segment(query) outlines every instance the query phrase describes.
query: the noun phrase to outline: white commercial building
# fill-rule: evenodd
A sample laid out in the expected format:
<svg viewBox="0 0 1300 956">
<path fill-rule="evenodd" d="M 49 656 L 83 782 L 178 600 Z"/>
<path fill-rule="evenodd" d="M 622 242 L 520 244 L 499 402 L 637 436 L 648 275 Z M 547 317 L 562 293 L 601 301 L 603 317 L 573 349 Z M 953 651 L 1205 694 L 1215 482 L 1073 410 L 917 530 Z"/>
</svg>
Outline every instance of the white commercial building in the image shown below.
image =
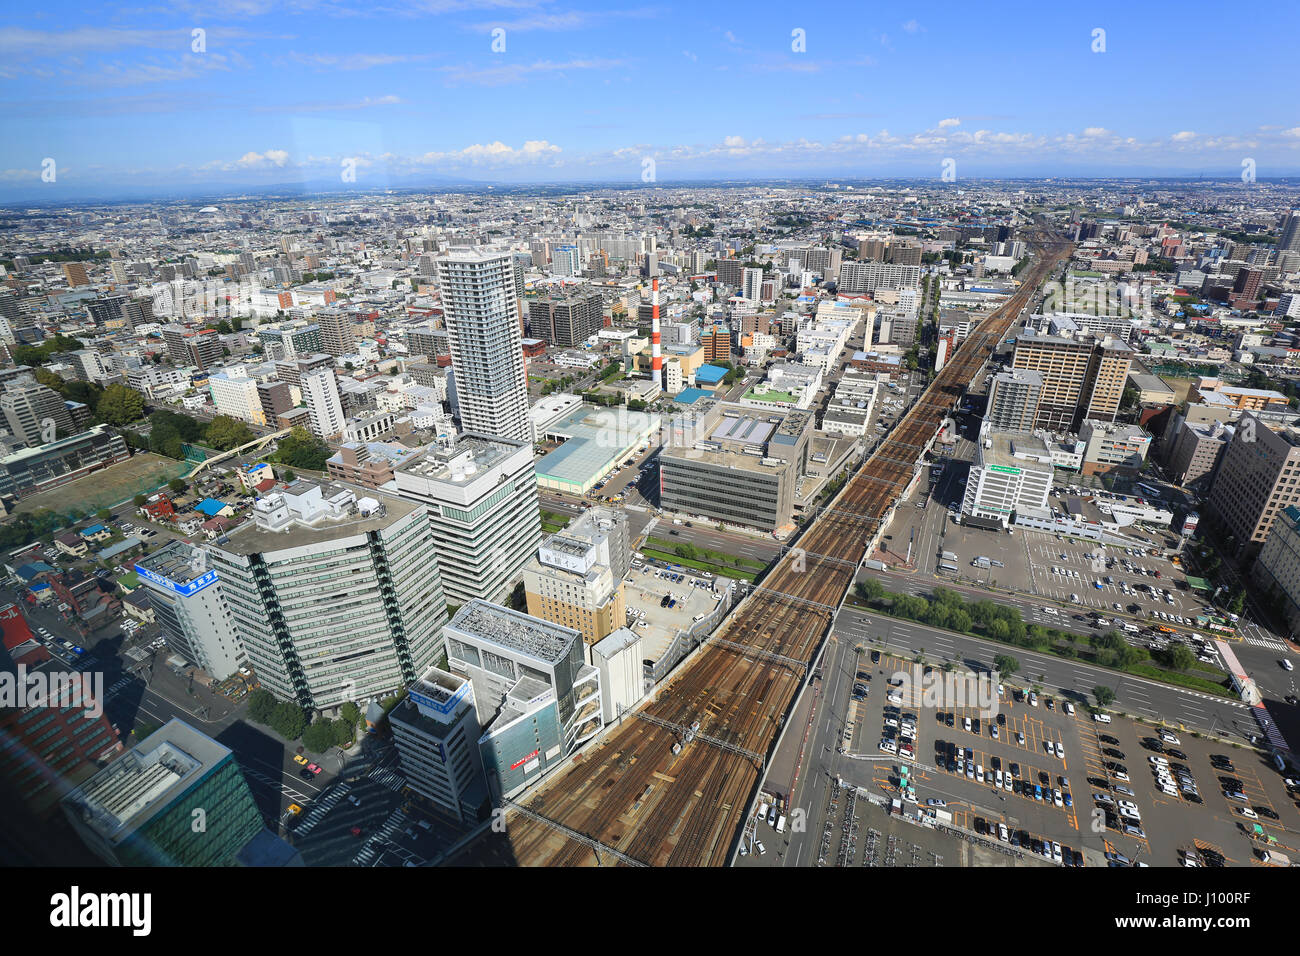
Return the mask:
<svg viewBox="0 0 1300 956">
<path fill-rule="evenodd" d="M 644 695 L 645 677 L 641 649 L 641 637 L 628 628 L 620 628 L 589 648 L 591 663 L 599 672 L 604 723 L 609 724 L 621 714 L 631 711 Z"/>
<path fill-rule="evenodd" d="M 232 369 L 230 372 L 220 372 L 212 375 L 208 380 L 212 401 L 218 413 L 263 426 L 267 424 L 261 403 L 256 380 L 244 375 L 236 375 Z"/>
<path fill-rule="evenodd" d="M 300 388 L 308 409 L 311 432 L 324 439 L 335 439 L 344 429 L 346 420 L 342 407 L 336 376 L 331 368 L 325 367 L 304 373 L 300 380 Z"/>
<path fill-rule="evenodd" d="M 977 445 L 975 460 L 970 469 L 962 509 L 962 523 L 1006 529 L 1018 512 L 1047 513 L 1054 472 L 1051 451 L 1040 437 L 1026 432 L 996 432 L 984 430 Z"/>
<path fill-rule="evenodd" d="M 531 440 L 520 442 L 466 432 L 452 440 L 442 441 L 395 469 L 394 488 L 402 496 L 425 504 L 443 575 L 443 585 L 450 603 L 461 604 L 474 599 L 495 600 L 504 598 L 541 541 L 539 503 Z"/>
<path fill-rule="evenodd" d="M 487 252 L 460 249 L 437 259 L 438 276 L 455 379 L 458 412 L 463 430 L 526 442 L 531 440 L 527 384 L 512 256 L 507 252 Z"/>
</svg>

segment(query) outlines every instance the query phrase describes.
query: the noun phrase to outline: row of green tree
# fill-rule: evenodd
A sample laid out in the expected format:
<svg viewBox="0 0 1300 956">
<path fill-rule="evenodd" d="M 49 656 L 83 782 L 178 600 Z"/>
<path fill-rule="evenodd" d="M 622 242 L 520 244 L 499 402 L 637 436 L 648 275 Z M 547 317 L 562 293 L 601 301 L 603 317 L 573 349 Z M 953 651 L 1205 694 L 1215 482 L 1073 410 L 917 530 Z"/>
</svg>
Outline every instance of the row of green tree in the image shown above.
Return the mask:
<svg viewBox="0 0 1300 956">
<path fill-rule="evenodd" d="M 247 424 L 229 416 L 219 415 L 206 423 L 192 417 L 164 409 L 158 409 L 149 416 L 148 438 L 135 431 L 124 431 L 123 435 L 128 444 L 138 449 L 146 449 L 169 458 L 184 459 L 184 444 L 194 444 L 220 451 L 227 451 L 251 441 L 256 437 Z"/>
<path fill-rule="evenodd" d="M 303 709 L 293 702 L 280 701 L 267 690 L 260 688 L 250 693 L 248 701 L 248 716 L 254 721 L 269 727 L 285 739 L 292 741 L 301 737 L 305 748 L 319 755 L 336 746 L 346 746 L 354 741 L 361 714 L 359 707 L 353 702 L 347 702 L 340 709 L 340 717 L 332 720 L 323 718 L 309 724 Z"/>
<path fill-rule="evenodd" d="M 877 579 L 869 578 L 857 583 L 856 594 L 869 605 L 897 616 L 939 628 L 966 633 L 982 632 L 998 642 L 1022 647 L 1039 652 L 1051 652 L 1068 658 L 1078 656 L 1074 644 L 1080 635 L 1036 624 L 1026 624 L 1018 608 L 983 599 L 972 603 L 956 591 L 936 586 L 930 600 L 909 594 L 891 594 Z M 1129 644 L 1118 631 L 1112 630 L 1102 634 L 1091 635 L 1086 639 L 1097 664 L 1125 671 L 1150 659 L 1178 673 L 1189 671 L 1195 666 L 1195 655 L 1183 644 L 1175 644 L 1166 649 L 1153 652 Z"/>
</svg>

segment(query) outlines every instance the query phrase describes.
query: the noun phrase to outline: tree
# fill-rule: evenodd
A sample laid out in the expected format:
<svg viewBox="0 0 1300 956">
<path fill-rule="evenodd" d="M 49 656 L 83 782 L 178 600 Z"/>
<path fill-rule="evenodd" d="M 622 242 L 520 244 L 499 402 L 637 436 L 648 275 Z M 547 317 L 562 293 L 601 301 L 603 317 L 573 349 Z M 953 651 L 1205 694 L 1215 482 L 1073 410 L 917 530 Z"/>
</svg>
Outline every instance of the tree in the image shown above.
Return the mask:
<svg viewBox="0 0 1300 956">
<path fill-rule="evenodd" d="M 296 479 L 296 473 L 291 469 L 285 469 L 282 475 L 282 480 L 287 483 L 293 483 Z"/>
<path fill-rule="evenodd" d="M 330 452 L 329 447 L 305 429 L 296 426 L 288 436 L 280 440 L 275 458 L 284 464 L 315 471 L 323 471 Z"/>
<path fill-rule="evenodd" d="M 878 580 L 874 578 L 867 578 L 858 582 L 855 589 L 860 598 L 870 604 L 879 600 L 885 595 L 885 589 L 882 583 Z"/>
<path fill-rule="evenodd" d="M 134 496 L 133 501 L 134 506 L 138 508 L 143 506 L 147 501 L 147 496 L 141 493 Z"/>
<path fill-rule="evenodd" d="M 1180 644 L 1175 644 L 1166 651 L 1166 658 L 1168 666 L 1173 670 L 1184 671 L 1190 670 L 1195 664 L 1196 657 L 1186 645 Z"/>
<path fill-rule="evenodd" d="M 99 398 L 94 410 L 99 419 L 111 425 L 122 426 L 143 418 L 144 408 L 144 398 L 142 394 L 120 383 L 115 383 L 108 386 Z"/>
<path fill-rule="evenodd" d="M 340 718 L 347 721 L 354 727 L 360 722 L 362 715 L 360 709 L 356 703 L 349 701 L 343 704 L 340 709 Z"/>
<path fill-rule="evenodd" d="M 208 445 L 221 451 L 227 451 L 253 440 L 255 436 L 247 424 L 230 416 L 218 415 L 209 424 L 206 430 L 205 440 Z"/>
<path fill-rule="evenodd" d="M 1098 685 L 1093 688 L 1093 695 L 1096 700 L 1099 707 L 1104 708 L 1110 705 L 1115 699 L 1115 694 L 1114 690 L 1106 686 Z"/>
<path fill-rule="evenodd" d="M 176 494 L 181 494 L 187 489 L 188 485 L 183 479 L 178 477 L 172 479 L 168 482 L 168 486 L 171 491 Z"/>
<path fill-rule="evenodd" d="M 334 743 L 334 730 L 331 722 L 322 720 L 312 724 L 305 729 L 302 734 L 303 745 L 310 751 L 317 754 L 325 753 Z"/>
<path fill-rule="evenodd" d="M 108 522 L 112 517 L 112 512 L 106 508 L 102 508 L 96 512 L 96 518 L 102 522 Z"/>
<path fill-rule="evenodd" d="M 269 722 L 269 726 L 288 740 L 294 740 L 301 736 L 306 728 L 306 719 L 302 710 L 297 704 L 289 702 L 281 702 L 276 704 Z"/>
<path fill-rule="evenodd" d="M 1017 659 L 1008 655 L 999 654 L 995 656 L 994 663 L 994 669 L 1001 677 L 1008 677 L 1014 674 L 1020 669 L 1020 665 Z"/>
<path fill-rule="evenodd" d="M 266 689 L 260 688 L 250 693 L 248 699 L 248 715 L 253 721 L 264 724 L 268 723 L 277 704 L 275 697 Z"/>
<path fill-rule="evenodd" d="M 341 747 L 347 746 L 354 740 L 356 735 L 356 723 L 347 721 L 346 719 L 337 719 L 332 722 L 331 727 L 333 734 L 333 745 Z"/>
</svg>

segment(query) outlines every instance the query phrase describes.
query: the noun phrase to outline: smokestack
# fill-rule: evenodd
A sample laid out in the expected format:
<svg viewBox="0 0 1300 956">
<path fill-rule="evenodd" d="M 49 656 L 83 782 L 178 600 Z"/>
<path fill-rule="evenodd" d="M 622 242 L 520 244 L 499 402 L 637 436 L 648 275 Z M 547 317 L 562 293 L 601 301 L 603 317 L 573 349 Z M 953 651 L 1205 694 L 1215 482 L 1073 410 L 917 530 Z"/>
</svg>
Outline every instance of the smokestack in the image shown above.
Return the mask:
<svg viewBox="0 0 1300 956">
<path fill-rule="evenodd" d="M 652 381 L 662 388 L 662 370 L 661 337 L 659 303 L 659 278 L 652 278 L 652 325 L 651 336 L 652 358 Z"/>
</svg>

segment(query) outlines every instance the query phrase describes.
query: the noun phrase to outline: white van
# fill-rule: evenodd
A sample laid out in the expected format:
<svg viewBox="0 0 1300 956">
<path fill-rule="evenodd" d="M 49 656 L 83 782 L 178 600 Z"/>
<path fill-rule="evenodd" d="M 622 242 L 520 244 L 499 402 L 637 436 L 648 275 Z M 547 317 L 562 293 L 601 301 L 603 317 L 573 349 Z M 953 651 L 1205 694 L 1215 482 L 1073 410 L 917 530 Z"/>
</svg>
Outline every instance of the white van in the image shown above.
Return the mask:
<svg viewBox="0 0 1300 956">
<path fill-rule="evenodd" d="M 1100 723 L 1109 724 L 1113 721 L 1110 715 L 1102 713 L 1096 713 L 1094 716 L 1094 720 Z"/>
</svg>

